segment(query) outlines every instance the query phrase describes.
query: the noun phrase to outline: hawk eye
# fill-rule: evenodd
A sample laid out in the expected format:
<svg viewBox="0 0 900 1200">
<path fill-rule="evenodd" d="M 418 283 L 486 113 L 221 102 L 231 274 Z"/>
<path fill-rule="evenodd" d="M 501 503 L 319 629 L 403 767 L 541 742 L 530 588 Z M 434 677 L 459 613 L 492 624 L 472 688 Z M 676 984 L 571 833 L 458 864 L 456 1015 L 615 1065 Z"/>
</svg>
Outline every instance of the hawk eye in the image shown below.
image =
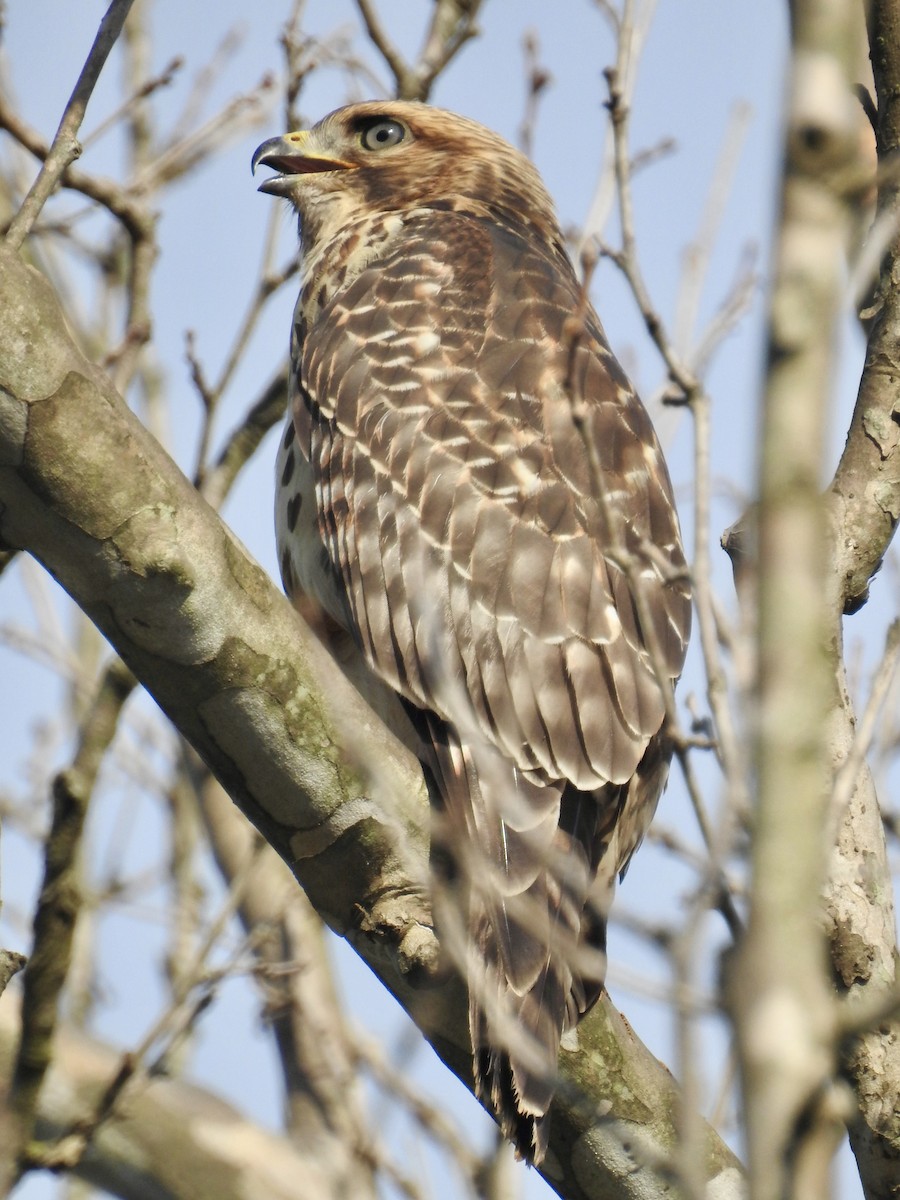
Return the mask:
<svg viewBox="0 0 900 1200">
<path fill-rule="evenodd" d="M 361 144 L 364 149 L 372 151 L 393 147 L 402 141 L 406 135 L 406 128 L 396 120 L 385 118 L 374 121 L 363 130 L 360 137 Z"/>
</svg>

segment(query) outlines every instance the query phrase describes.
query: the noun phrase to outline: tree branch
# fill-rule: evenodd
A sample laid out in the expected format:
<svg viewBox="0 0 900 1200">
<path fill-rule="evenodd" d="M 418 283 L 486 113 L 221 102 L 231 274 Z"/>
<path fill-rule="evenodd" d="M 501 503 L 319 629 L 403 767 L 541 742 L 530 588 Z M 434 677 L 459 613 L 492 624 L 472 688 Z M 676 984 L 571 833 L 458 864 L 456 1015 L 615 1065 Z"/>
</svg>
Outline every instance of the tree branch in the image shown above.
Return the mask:
<svg viewBox="0 0 900 1200">
<path fill-rule="evenodd" d="M 103 675 L 96 698 L 84 720 L 78 749 L 71 766 L 57 775 L 53 784 L 53 823 L 46 842 L 44 878 L 34 917 L 34 945 L 24 973 L 22 1037 L 18 1050 L 12 1086 L 12 1105 L 19 1124 L 17 1143 L 6 1146 L 10 1154 L 9 1169 L 16 1173 L 30 1154 L 27 1147 L 33 1136 L 39 1094 L 51 1060 L 61 992 L 69 969 L 76 926 L 83 899 L 79 880 L 81 843 L 84 824 L 102 760 L 116 732 L 121 711 L 136 683 L 121 661 L 115 658 Z"/>
<path fill-rule="evenodd" d="M 113 0 L 102 21 L 89 55 L 66 107 L 49 152 L 34 183 L 9 227 L 6 238 L 10 246 L 17 248 L 21 246 L 47 200 L 59 182 L 67 168 L 82 152 L 76 138 L 88 103 L 106 60 L 121 31 L 134 0 Z"/>
<path fill-rule="evenodd" d="M 826 870 L 835 825 L 830 821 L 834 770 L 848 754 L 853 718 L 843 678 L 840 603 L 833 583 L 829 515 L 820 487 L 845 256 L 853 217 L 851 181 L 857 172 L 857 108 L 851 90 L 861 24 L 854 4 L 796 0 L 792 7 L 794 48 L 785 134 L 783 186 L 774 260 L 760 477 L 758 588 L 759 628 L 756 767 L 758 795 L 754 813 L 753 882 L 748 935 L 738 957 L 730 992 L 741 1056 L 753 1197 L 816 1196 L 827 1193 L 830 1163 L 846 1113 L 846 1098 L 835 1082 L 840 1014 L 829 976 L 822 926 L 822 891 L 832 919 L 843 904 L 848 875 Z M 869 817 L 865 845 L 875 871 L 882 839 Z M 841 838 L 853 827 L 861 814 L 848 812 Z M 874 1086 L 883 1104 L 884 1079 Z M 857 1088 L 864 1082 L 865 1069 L 856 1072 Z"/>
<path fill-rule="evenodd" d="M 895 232 L 882 261 L 875 318 L 868 340 L 866 358 L 848 438 L 831 487 L 835 502 L 838 531 L 835 544 L 844 612 L 853 613 L 867 601 L 870 579 L 880 566 L 900 519 L 900 400 L 896 383 L 900 372 L 900 264 L 900 178 L 895 166 L 900 148 L 900 15 L 896 5 L 887 0 L 875 0 L 866 8 L 869 18 L 869 40 L 878 101 L 877 144 L 879 166 L 878 220 L 887 221 Z M 860 190 L 870 181 L 867 176 L 848 181 Z"/>
<path fill-rule="evenodd" d="M 121 1200 L 156 1200 L 189 1196 L 194 1200 L 245 1200 L 249 1195 L 265 1196 L 270 1200 L 307 1200 L 312 1195 L 327 1198 L 338 1194 L 329 1190 L 327 1173 L 294 1142 L 265 1131 L 208 1091 L 180 1080 L 157 1076 L 131 1093 L 127 1108 L 112 1125 L 98 1131 L 89 1151 L 74 1170 L 78 1177 Z M 121 1054 L 100 1042 L 64 1027 L 60 1031 L 57 1048 L 38 1110 L 38 1134 L 49 1142 L 59 1137 L 95 1104 L 121 1063 Z M 0 1138 L 4 1132 L 4 1109 L 19 1030 L 13 1003 L 5 1003 L 0 1018 Z"/>
<path fill-rule="evenodd" d="M 266 999 L 264 1010 L 272 1027 L 284 1077 L 288 1128 L 295 1137 L 302 1138 L 310 1160 L 319 1164 L 334 1199 L 348 1197 L 360 1200 L 376 1196 L 375 1169 L 384 1151 L 370 1138 L 353 1060 L 331 974 L 323 926 L 284 864 L 267 846 L 257 860 L 237 910 L 246 933 L 256 932 L 253 949 Z M 229 887 L 252 851 L 255 834 L 220 787 L 190 751 L 185 765 L 196 793 L 201 816 L 215 860 Z"/>
<path fill-rule="evenodd" d="M 4 949 L 0 949 L 0 998 L 13 977 L 25 967 L 27 959 L 22 954 Z"/>
</svg>

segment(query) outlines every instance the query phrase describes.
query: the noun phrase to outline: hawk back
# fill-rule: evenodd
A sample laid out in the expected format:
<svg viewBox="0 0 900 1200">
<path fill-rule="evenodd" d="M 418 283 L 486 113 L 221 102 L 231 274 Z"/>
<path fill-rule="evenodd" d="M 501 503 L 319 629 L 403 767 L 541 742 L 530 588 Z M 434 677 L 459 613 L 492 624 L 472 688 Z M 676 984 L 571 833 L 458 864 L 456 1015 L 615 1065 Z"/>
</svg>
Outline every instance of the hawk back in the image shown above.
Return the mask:
<svg viewBox="0 0 900 1200">
<path fill-rule="evenodd" d="M 613 356 L 591 309 L 575 334 L 571 319 L 583 306 L 580 286 L 560 245 L 538 241 L 529 229 L 483 211 L 424 206 L 369 231 L 380 247 L 357 271 L 346 269 L 362 236 L 327 256 L 332 267 L 307 280 L 295 316 L 292 429 L 280 457 L 279 540 L 286 587 L 310 594 L 351 635 L 373 676 L 401 697 L 421 738 L 422 753 L 447 818 L 441 834 L 455 866 L 436 894 L 438 920 L 469 983 L 476 1086 L 527 1159 L 543 1157 L 560 1037 L 594 1001 L 602 988 L 605 922 L 615 880 L 643 835 L 664 784 L 670 751 L 663 729 L 663 685 L 680 675 L 690 623 L 689 589 L 670 481 L 648 416 Z M 653 662 L 621 552 L 636 560 L 661 662 Z"/>
</svg>

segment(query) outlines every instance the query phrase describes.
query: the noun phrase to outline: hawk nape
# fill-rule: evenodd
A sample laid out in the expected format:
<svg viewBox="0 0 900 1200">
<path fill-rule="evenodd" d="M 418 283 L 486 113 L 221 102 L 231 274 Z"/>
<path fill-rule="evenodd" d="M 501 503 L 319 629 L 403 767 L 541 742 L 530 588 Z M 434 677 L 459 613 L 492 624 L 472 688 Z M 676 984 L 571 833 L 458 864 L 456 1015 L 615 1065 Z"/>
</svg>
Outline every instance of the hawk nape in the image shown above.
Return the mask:
<svg viewBox="0 0 900 1200">
<path fill-rule="evenodd" d="M 473 121 L 412 102 L 369 102 L 338 109 L 313 128 L 266 141 L 252 160 L 278 171 L 260 190 L 289 199 L 299 213 L 304 275 L 291 337 L 292 410 L 279 455 L 276 520 L 283 584 L 298 604 L 317 607 L 320 631 L 364 659 L 368 696 L 421 757 L 445 812 L 446 843 L 455 864 L 452 887 L 436 887 L 439 930 L 468 979 L 476 1090 L 529 1161 L 543 1158 L 560 1038 L 602 991 L 606 916 L 616 876 L 627 864 L 651 819 L 669 767 L 664 691 L 681 673 L 690 623 L 690 596 L 670 480 L 649 418 L 607 344 L 599 320 L 589 306 L 576 337 L 571 316 L 586 309 L 550 200 L 534 167 L 505 141 Z"/>
</svg>

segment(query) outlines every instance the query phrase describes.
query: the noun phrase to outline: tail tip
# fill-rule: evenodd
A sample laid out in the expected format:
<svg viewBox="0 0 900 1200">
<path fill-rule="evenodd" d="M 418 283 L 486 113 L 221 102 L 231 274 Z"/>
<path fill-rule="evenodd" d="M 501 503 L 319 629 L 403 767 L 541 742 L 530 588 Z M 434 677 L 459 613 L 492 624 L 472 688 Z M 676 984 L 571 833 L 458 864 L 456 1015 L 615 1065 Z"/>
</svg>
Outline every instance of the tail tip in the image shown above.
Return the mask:
<svg viewBox="0 0 900 1200">
<path fill-rule="evenodd" d="M 494 1115 L 504 1135 L 513 1145 L 517 1159 L 533 1166 L 539 1166 L 546 1155 L 549 1139 L 548 1103 L 531 1103 L 516 1085 L 515 1075 L 508 1055 L 481 1048 L 474 1056 L 475 1093 Z"/>
</svg>

